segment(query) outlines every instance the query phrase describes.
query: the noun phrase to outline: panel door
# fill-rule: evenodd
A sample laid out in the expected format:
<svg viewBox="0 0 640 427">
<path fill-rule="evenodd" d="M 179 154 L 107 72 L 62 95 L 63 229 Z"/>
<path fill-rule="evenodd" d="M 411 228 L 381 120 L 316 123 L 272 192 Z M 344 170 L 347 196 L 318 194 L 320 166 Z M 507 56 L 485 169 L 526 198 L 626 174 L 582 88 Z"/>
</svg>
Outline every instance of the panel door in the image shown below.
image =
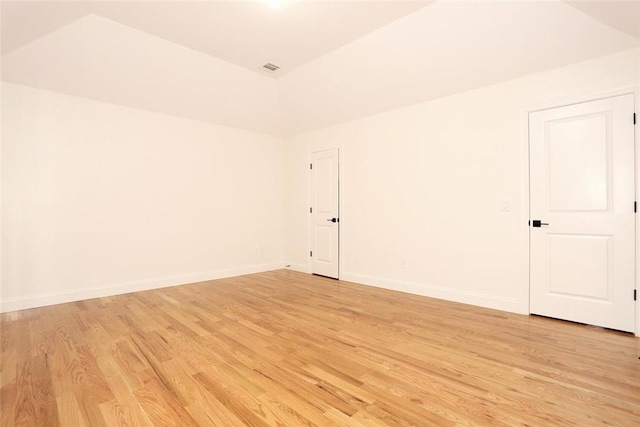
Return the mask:
<svg viewBox="0 0 640 427">
<path fill-rule="evenodd" d="M 311 173 L 312 177 L 312 194 L 311 219 L 313 228 L 311 240 L 311 272 L 317 274 L 337 279 L 339 275 L 339 205 L 338 148 L 312 153 Z"/>
<path fill-rule="evenodd" d="M 633 95 L 625 95 L 531 113 L 529 117 L 530 143 L 530 264 L 530 313 L 626 331 L 634 331 L 635 302 L 633 298 L 635 259 L 634 174 Z"/>
</svg>

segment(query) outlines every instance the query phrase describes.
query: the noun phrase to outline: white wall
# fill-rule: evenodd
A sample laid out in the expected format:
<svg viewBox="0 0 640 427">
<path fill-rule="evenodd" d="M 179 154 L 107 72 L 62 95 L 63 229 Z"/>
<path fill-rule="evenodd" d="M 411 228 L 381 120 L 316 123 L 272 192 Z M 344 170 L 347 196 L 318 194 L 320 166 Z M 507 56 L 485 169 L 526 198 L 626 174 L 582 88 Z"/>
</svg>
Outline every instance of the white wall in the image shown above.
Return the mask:
<svg viewBox="0 0 640 427">
<path fill-rule="evenodd" d="M 637 84 L 640 51 L 636 49 L 460 94 L 299 135 L 288 140 L 286 150 L 286 262 L 296 269 L 308 272 L 307 191 L 308 159 L 311 151 L 338 146 L 341 152 L 341 279 L 522 313 L 528 313 L 528 268 L 527 111 L 545 105 L 558 104 Z M 502 200 L 509 201 L 509 212 L 501 211 Z M 407 268 L 400 268 L 404 259 Z"/>
<path fill-rule="evenodd" d="M 3 237 L 2 312 L 17 309 L 278 268 L 283 265 L 284 165 L 283 142 L 280 138 L 88 100 L 7 83 L 2 83 L 2 147 Z"/>
<path fill-rule="evenodd" d="M 310 151 L 331 147 L 341 148 L 341 279 L 518 312 L 528 313 L 526 158 L 526 112 L 536 107 L 553 105 L 640 84 L 640 49 L 636 49 L 299 135 L 288 140 L 69 96 L 7 83 L 2 85 L 2 302 L 3 311 L 276 268 L 286 263 L 307 272 L 307 167 Z M 501 212 L 501 200 L 509 200 L 510 212 Z"/>
</svg>

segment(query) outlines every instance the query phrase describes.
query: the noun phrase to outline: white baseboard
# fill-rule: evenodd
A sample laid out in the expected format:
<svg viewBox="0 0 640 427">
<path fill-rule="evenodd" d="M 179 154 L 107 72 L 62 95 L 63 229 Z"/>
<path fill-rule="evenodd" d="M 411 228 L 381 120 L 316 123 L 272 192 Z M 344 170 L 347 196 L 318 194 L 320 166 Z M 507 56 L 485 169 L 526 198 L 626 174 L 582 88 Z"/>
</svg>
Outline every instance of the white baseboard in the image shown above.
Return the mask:
<svg viewBox="0 0 640 427">
<path fill-rule="evenodd" d="M 83 300 L 117 295 L 147 290 L 156 289 L 192 283 L 225 278 L 280 269 L 284 266 L 281 262 L 271 264 L 261 264 L 182 275 L 129 282 L 98 287 L 72 290 L 61 292 L 46 293 L 14 298 L 3 299 L 0 303 L 0 313 L 8 312 Z"/>
<path fill-rule="evenodd" d="M 528 307 L 523 307 L 523 303 L 517 299 L 513 299 L 490 295 L 442 287 L 373 276 L 343 272 L 339 279 L 360 284 L 382 288 L 429 297 L 499 310 L 522 314 L 528 314 Z"/>
</svg>

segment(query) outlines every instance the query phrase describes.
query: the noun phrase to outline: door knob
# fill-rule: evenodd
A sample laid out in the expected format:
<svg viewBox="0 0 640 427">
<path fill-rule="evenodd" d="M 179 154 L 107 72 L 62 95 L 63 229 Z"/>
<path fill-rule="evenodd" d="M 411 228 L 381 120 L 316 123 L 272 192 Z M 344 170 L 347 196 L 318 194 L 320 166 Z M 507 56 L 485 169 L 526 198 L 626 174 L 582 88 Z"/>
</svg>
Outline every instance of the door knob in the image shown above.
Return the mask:
<svg viewBox="0 0 640 427">
<path fill-rule="evenodd" d="M 545 226 L 549 225 L 548 223 L 544 223 L 540 220 L 532 220 L 531 222 L 531 226 L 534 227 L 538 228 L 544 225 Z"/>
<path fill-rule="evenodd" d="M 327 219 L 327 221 L 332 222 L 334 223 L 339 222 L 339 218 L 330 218 L 332 219 Z"/>
</svg>

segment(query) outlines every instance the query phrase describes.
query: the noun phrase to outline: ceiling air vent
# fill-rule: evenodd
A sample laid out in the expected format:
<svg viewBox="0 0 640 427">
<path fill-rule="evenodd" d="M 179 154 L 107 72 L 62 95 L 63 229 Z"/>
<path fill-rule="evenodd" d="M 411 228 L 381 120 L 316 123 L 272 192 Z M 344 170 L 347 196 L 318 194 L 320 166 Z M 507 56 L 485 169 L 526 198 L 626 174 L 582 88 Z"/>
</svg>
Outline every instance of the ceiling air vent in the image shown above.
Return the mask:
<svg viewBox="0 0 640 427">
<path fill-rule="evenodd" d="M 280 67 L 276 65 L 270 63 L 266 63 L 268 64 L 263 65 L 263 69 L 264 68 L 271 71 L 277 71 Z"/>
</svg>

